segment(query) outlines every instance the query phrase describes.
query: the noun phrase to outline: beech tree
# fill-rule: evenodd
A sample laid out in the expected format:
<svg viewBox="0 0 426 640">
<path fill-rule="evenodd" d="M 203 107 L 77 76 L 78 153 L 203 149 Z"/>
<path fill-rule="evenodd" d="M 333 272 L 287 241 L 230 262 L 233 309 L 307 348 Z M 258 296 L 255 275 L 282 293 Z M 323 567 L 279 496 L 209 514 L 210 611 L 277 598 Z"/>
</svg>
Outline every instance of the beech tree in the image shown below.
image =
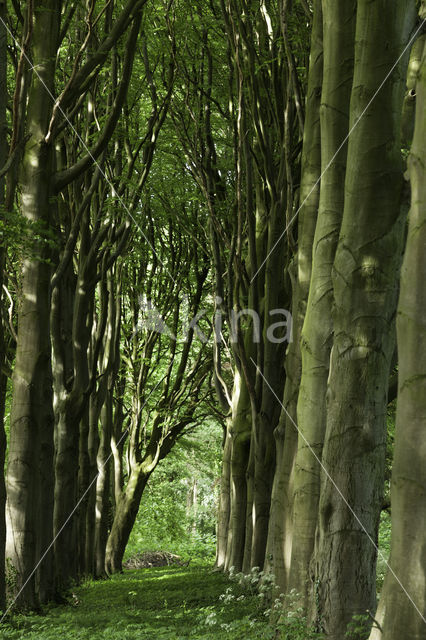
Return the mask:
<svg viewBox="0 0 426 640">
<path fill-rule="evenodd" d="M 56 89 L 57 53 L 69 30 L 75 28 L 72 20 L 74 9 L 64 15 L 58 3 L 27 3 L 23 30 L 24 43 L 17 74 L 26 77 L 30 59 L 37 72 L 32 74 L 28 100 L 18 84 L 14 108 L 15 138 L 21 129 L 29 136 L 22 162 L 20 184 L 22 213 L 35 228 L 29 255 L 24 261 L 20 310 L 18 324 L 18 344 L 14 372 L 8 476 L 8 555 L 18 572 L 18 591 L 21 604 L 32 607 L 53 596 L 55 586 L 51 553 L 42 561 L 37 578 L 33 573 L 37 560 L 50 545 L 55 531 L 57 535 L 56 554 L 59 571 L 55 585 L 62 585 L 77 574 L 67 561 L 75 548 L 62 530 L 75 505 L 76 470 L 73 455 L 78 444 L 79 421 L 84 408 L 78 407 L 89 381 L 86 376 L 87 366 L 81 359 L 72 364 L 59 362 L 64 342 L 55 353 L 63 375 L 74 375 L 72 402 L 69 406 L 71 416 L 57 431 L 55 527 L 52 527 L 53 509 L 53 428 L 54 424 L 49 310 L 51 302 L 51 264 L 50 235 L 57 224 L 52 198 L 60 192 L 58 209 L 59 221 L 70 204 L 68 187 L 81 177 L 104 151 L 115 128 L 125 100 L 134 60 L 135 44 L 140 28 L 144 2 L 128 2 L 116 16 L 113 25 L 107 11 L 105 31 L 96 47 L 88 32 L 74 60 L 70 76 L 57 102 L 51 101 Z M 75 118 L 111 50 L 127 28 L 129 32 L 127 53 L 124 59 L 120 81 L 116 83 L 104 124 L 91 150 L 78 158 L 63 139 L 64 116 Z M 80 243 L 81 252 L 80 265 L 87 266 L 83 260 L 84 246 L 88 250 L 88 224 L 87 211 L 99 177 L 99 170 L 89 185 L 74 218 L 65 221 L 65 231 L 69 231 L 62 261 L 55 275 L 55 287 L 70 263 L 81 226 L 86 230 L 86 239 Z M 101 260 L 106 277 L 109 256 L 99 246 L 109 229 L 102 227 L 99 215 L 94 228 L 99 234 L 95 263 Z M 77 299 L 80 321 L 87 322 L 89 291 L 80 274 L 78 296 L 86 296 L 85 308 Z M 94 18 L 92 6 L 87 19 L 90 26 Z M 78 324 L 73 326 L 75 347 Z M 122 231 L 118 230 L 114 237 L 119 242 Z M 92 273 L 92 295 L 96 276 Z M 65 407 L 62 401 L 56 408 Z M 66 414 L 56 411 L 57 417 Z M 67 376 L 65 386 L 71 384 Z"/>
<path fill-rule="evenodd" d="M 4 215 L 6 195 L 6 184 L 4 170 L 8 154 L 7 123 L 7 34 L 4 22 L 6 15 L 6 3 L 1 1 L 0 6 L 0 233 L 1 237 L 0 246 L 0 308 L 2 308 L 3 286 L 3 274 L 5 261 L 4 228 Z M 6 533 L 5 512 L 6 494 L 4 476 L 4 469 L 6 450 L 6 435 L 4 427 L 4 421 L 7 377 L 5 372 L 6 362 L 6 353 L 3 323 L 3 319 L 0 315 L 0 610 L 4 609 L 6 600 L 5 591 L 5 549 Z"/>
<path fill-rule="evenodd" d="M 205 3 L 182 0 L 124 0 L 60 3 L 49 0 L 5 3 L 0 0 L 0 414 L 0 469 L 7 455 L 7 539 L 5 548 L 5 486 L 0 478 L 0 607 L 5 606 L 4 553 L 16 573 L 17 606 L 37 609 L 86 575 L 101 578 L 118 571 L 149 479 L 185 434 L 214 419 L 223 426 L 223 459 L 218 510 L 216 569 L 250 572 L 253 566 L 270 573 L 284 595 L 296 590 L 307 623 L 333 640 L 343 639 L 353 616 L 369 614 L 373 637 L 420 636 L 425 594 L 422 574 L 416 569 L 423 547 L 423 512 L 414 488 L 423 491 L 421 429 L 423 412 L 422 228 L 424 208 L 424 37 L 413 0 L 388 4 L 382 0 L 215 0 Z M 377 614 L 375 575 L 378 532 L 385 482 L 387 405 L 391 399 L 397 402 L 397 430 L 392 486 L 392 554 Z M 412 143 L 408 164 L 412 200 L 402 278 L 400 282 L 410 191 L 405 175 L 405 155 Z M 398 351 L 395 338 L 399 286 Z M 413 543 L 404 557 L 406 537 Z"/>
<path fill-rule="evenodd" d="M 422 35 L 412 67 L 415 79 L 414 88 L 416 104 L 414 137 L 408 161 L 408 169 L 411 186 L 411 204 L 407 242 L 402 270 L 397 322 L 397 334 L 399 357 L 397 418 L 394 460 L 392 472 L 392 528 L 391 555 L 376 617 L 378 622 L 373 629 L 370 638 L 381 638 L 389 640 L 406 635 L 412 638 L 420 638 L 424 635 L 425 621 L 424 617 L 426 597 L 424 577 L 419 571 L 424 562 L 423 558 L 425 519 L 423 507 L 425 487 L 424 456 L 424 426 L 425 406 L 424 383 L 425 361 L 425 302 L 423 281 L 425 265 L 425 158 L 424 143 L 426 132 L 425 108 L 426 92 L 426 40 Z M 424 6 L 420 15 L 425 16 Z"/>
<path fill-rule="evenodd" d="M 123 470 L 122 466 L 115 471 L 115 501 L 114 516 L 106 547 L 105 569 L 108 574 L 121 571 L 124 552 L 147 482 L 157 466 L 168 454 L 182 434 L 201 421 L 207 413 L 202 399 L 209 395 L 209 345 L 197 339 L 196 326 L 191 326 L 190 319 L 197 318 L 204 295 L 205 282 L 209 271 L 205 254 L 197 247 L 185 247 L 178 228 L 170 217 L 167 223 L 168 249 L 163 248 L 157 233 L 163 232 L 158 215 L 154 224 L 153 213 L 147 204 L 146 213 L 152 247 L 157 247 L 154 264 L 150 252 L 140 256 L 137 262 L 132 262 L 124 269 L 131 284 L 125 306 L 130 312 L 122 317 L 127 325 L 123 358 L 128 372 L 125 377 L 131 400 L 125 467 L 127 472 L 126 483 L 119 477 Z M 158 369 L 158 363 L 167 358 L 167 366 L 164 371 Z M 190 212 L 188 212 L 187 226 L 193 226 Z M 144 285 L 143 294 L 139 292 L 139 285 Z M 168 260 L 166 251 L 172 254 Z"/>
</svg>

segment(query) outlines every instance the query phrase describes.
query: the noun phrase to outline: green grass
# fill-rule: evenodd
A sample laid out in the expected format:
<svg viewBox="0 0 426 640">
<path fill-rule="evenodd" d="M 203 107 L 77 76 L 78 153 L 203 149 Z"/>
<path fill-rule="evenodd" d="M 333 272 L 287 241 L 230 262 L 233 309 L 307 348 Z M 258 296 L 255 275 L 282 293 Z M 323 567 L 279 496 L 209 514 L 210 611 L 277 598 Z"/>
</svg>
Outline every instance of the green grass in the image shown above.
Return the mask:
<svg viewBox="0 0 426 640">
<path fill-rule="evenodd" d="M 5 640 L 23 638 L 33 640 L 153 640 L 218 639 L 247 640 L 273 637 L 272 631 L 257 605 L 259 599 L 251 595 L 233 595 L 225 602 L 219 597 L 231 586 L 229 581 L 222 573 L 212 572 L 204 563 L 186 568 L 167 567 L 129 571 L 105 581 L 88 582 L 74 590 L 69 605 L 49 606 L 42 615 L 17 615 L 0 629 L 0 637 Z"/>
</svg>

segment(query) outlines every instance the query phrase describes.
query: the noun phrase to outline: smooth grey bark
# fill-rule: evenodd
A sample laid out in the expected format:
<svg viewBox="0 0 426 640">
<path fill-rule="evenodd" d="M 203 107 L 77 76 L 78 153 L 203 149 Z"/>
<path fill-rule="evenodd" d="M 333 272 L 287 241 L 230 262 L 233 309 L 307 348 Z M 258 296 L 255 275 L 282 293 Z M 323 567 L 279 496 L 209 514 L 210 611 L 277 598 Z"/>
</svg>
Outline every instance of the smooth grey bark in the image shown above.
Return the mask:
<svg viewBox="0 0 426 640">
<path fill-rule="evenodd" d="M 56 49 L 59 25 L 59 12 L 57 3 L 47 0 L 34 6 L 32 41 L 32 61 L 39 73 L 33 74 L 26 114 L 27 130 L 31 137 L 26 146 L 20 177 L 22 212 L 29 224 L 37 225 L 38 232 L 31 238 L 31 253 L 23 260 L 21 301 L 18 317 L 18 340 L 13 381 L 9 459 L 7 474 L 8 505 L 7 510 L 8 526 L 7 554 L 18 571 L 17 588 L 28 582 L 17 602 L 18 606 L 34 608 L 39 604 L 35 574 L 30 578 L 38 558 L 40 538 L 45 540 L 44 530 L 49 527 L 51 496 L 42 493 L 42 488 L 49 486 L 41 478 L 40 465 L 44 465 L 47 456 L 51 455 L 53 436 L 53 416 L 49 322 L 50 294 L 50 280 L 49 249 L 44 238 L 49 229 L 51 212 L 51 178 L 53 167 L 53 154 L 51 146 L 45 142 L 51 108 L 51 99 L 45 87 L 53 93 Z M 41 564 L 38 582 L 44 582 L 43 570 L 48 565 Z"/>
<path fill-rule="evenodd" d="M 253 520 L 253 532 L 251 556 L 251 567 L 256 566 L 263 570 L 267 545 L 272 491 L 276 461 L 276 453 L 274 431 L 279 422 L 281 407 L 277 399 L 282 397 L 285 377 L 284 372 L 284 355 L 286 346 L 284 342 L 277 344 L 268 334 L 269 311 L 288 307 L 285 283 L 285 267 L 286 249 L 282 235 L 284 202 L 277 200 L 272 206 L 269 213 L 268 240 L 266 251 L 269 256 L 265 269 L 264 325 L 262 369 L 263 377 L 261 387 L 261 406 L 252 411 L 254 438 L 251 443 L 254 448 Z"/>
<path fill-rule="evenodd" d="M 95 531 L 95 577 L 105 577 L 105 556 L 109 530 L 110 513 L 109 512 L 110 493 L 111 453 L 111 448 L 110 444 L 112 431 L 113 411 L 112 403 L 113 399 L 111 393 L 108 393 L 104 404 L 101 411 L 101 431 L 100 440 L 97 458 L 98 474 L 96 485 L 96 508 Z"/>
<path fill-rule="evenodd" d="M 242 571 L 245 537 L 245 520 L 247 505 L 247 499 L 246 474 L 249 455 L 251 428 L 251 416 L 250 397 L 242 376 L 237 372 L 233 397 L 232 425 L 230 430 L 231 442 L 231 458 L 230 463 L 231 467 L 230 480 L 230 509 L 228 535 L 228 548 L 225 568 L 235 567 L 235 571 Z"/>
<path fill-rule="evenodd" d="M 0 317 L 0 610 L 5 610 L 6 599 L 5 590 L 5 556 L 6 534 L 5 508 L 6 504 L 6 491 L 4 475 L 5 458 L 7 445 L 4 424 L 7 378 L 5 371 L 6 357 L 6 350 L 2 317 Z M 0 172 L 4 166 L 8 157 L 7 123 L 7 33 L 4 25 L 0 20 Z M 3 237 L 0 241 L 0 309 L 3 301 L 3 275 L 6 246 Z M 0 180 L 0 224 L 3 224 L 6 195 L 5 188 L 5 178 L 1 175 Z M 0 19 L 5 21 L 7 9 L 5 1 L 0 0 Z"/>
<path fill-rule="evenodd" d="M 112 272 L 108 274 L 107 283 L 109 300 L 107 326 L 103 347 L 103 379 L 99 384 L 99 405 L 102 405 L 101 414 L 101 431 L 97 459 L 98 475 L 96 485 L 95 551 L 95 577 L 101 577 L 105 575 L 105 556 L 111 518 L 111 490 L 113 486 L 111 473 L 113 461 L 111 443 L 114 430 L 114 414 L 113 397 L 120 364 L 120 337 L 121 309 L 120 300 L 121 293 L 120 270 L 115 278 Z"/>
<path fill-rule="evenodd" d="M 67 372 L 68 364 L 64 363 L 63 346 L 59 335 L 53 341 L 56 363 L 61 362 L 61 375 L 56 375 L 56 412 L 57 416 L 56 433 L 55 486 L 54 530 L 56 535 L 61 531 L 55 542 L 55 557 L 58 588 L 61 589 L 77 578 L 79 572 L 78 525 L 77 515 L 74 510 L 78 500 L 78 480 L 79 468 L 75 461 L 82 458 L 82 453 L 79 449 L 80 437 L 80 424 L 88 405 L 89 364 L 88 355 L 91 333 L 91 329 L 87 322 L 94 299 L 94 283 L 90 287 L 89 282 L 95 282 L 96 264 L 93 254 L 89 259 L 88 234 L 88 216 L 86 214 L 80 246 L 78 273 L 70 306 L 62 309 L 62 327 L 72 321 L 70 364 L 72 368 L 71 378 L 67 380 L 63 375 Z M 66 282 L 61 282 L 59 287 L 67 286 Z M 55 333 L 61 330 L 60 324 Z"/>
<path fill-rule="evenodd" d="M 88 446 L 89 468 L 89 483 L 91 486 L 88 496 L 85 523 L 85 549 L 84 570 L 87 575 L 95 576 L 95 523 L 96 519 L 95 515 L 96 503 L 96 483 L 95 479 L 98 472 L 97 463 L 97 456 L 99 445 L 99 433 L 98 428 L 100 409 L 97 395 L 96 393 L 91 396 L 89 406 L 89 423 Z"/>
<path fill-rule="evenodd" d="M 342 145 L 349 130 L 349 110 L 353 76 L 356 0 L 347 0 L 337 3 L 332 0 L 324 0 L 322 4 L 323 72 L 320 112 L 321 166 L 321 182 L 317 220 L 312 249 L 312 264 L 309 291 L 300 343 L 302 362 L 302 371 L 297 409 L 297 423 L 299 430 L 297 453 L 295 462 L 293 524 L 296 533 L 292 553 L 292 587 L 302 594 L 303 606 L 307 605 L 308 594 L 312 586 L 309 573 L 310 562 L 313 552 L 318 516 L 318 505 L 320 490 L 320 466 L 317 459 L 321 459 L 326 426 L 326 394 L 333 334 L 332 308 L 333 302 L 332 270 L 344 208 L 344 187 L 347 151 L 347 144 Z"/>
<path fill-rule="evenodd" d="M 118 573 L 122 571 L 122 560 L 131 531 L 136 518 L 143 492 L 150 476 L 137 467 L 130 475 L 128 482 L 120 500 L 117 505 L 113 526 L 107 541 L 106 552 L 105 569 L 108 574 Z"/>
<path fill-rule="evenodd" d="M 295 420 L 301 373 L 300 335 L 305 315 L 311 273 L 312 255 L 312 247 L 318 210 L 319 190 L 319 178 L 321 169 L 320 120 L 320 109 L 323 69 L 322 14 L 320 0 L 316 0 L 314 7 L 304 133 L 303 140 L 300 197 L 300 210 L 298 216 L 298 248 L 292 278 L 292 340 L 287 349 L 285 361 L 286 378 L 283 403 L 288 413 L 282 411 L 279 424 L 275 430 L 277 458 L 271 504 L 271 509 L 267 551 L 266 555 L 267 569 L 275 575 L 276 584 L 285 591 L 289 580 L 290 558 L 293 543 L 298 544 L 299 536 L 293 541 L 293 496 L 294 462 L 297 446 L 297 432 L 288 414 Z"/>
<path fill-rule="evenodd" d="M 327 473 L 322 474 L 316 564 L 316 590 L 317 620 L 331 640 L 341 640 L 353 615 L 373 611 L 376 605 L 375 582 L 376 550 L 371 540 L 376 541 L 383 494 L 386 440 L 386 416 L 388 381 L 394 346 L 394 325 L 398 281 L 404 236 L 405 212 L 400 206 L 403 178 L 399 136 L 407 56 L 402 59 L 369 107 L 367 114 L 358 121 L 370 100 L 401 54 L 414 24 L 415 3 L 408 0 L 391 5 L 383 0 L 372 3 L 367 0 L 358 0 L 355 45 L 355 62 L 350 115 L 350 127 L 358 122 L 349 139 L 343 220 L 333 270 L 334 310 L 333 314 L 334 336 L 327 393 L 327 428 L 322 460 Z"/>
<path fill-rule="evenodd" d="M 254 468 L 254 447 L 250 446 L 250 450 L 246 473 L 246 503 L 245 526 L 245 539 L 243 559 L 243 567 L 242 569 L 243 573 L 248 574 L 253 566 L 251 559 L 252 546 L 253 526 L 253 519 L 252 515 L 253 505 Z"/>
<path fill-rule="evenodd" d="M 216 535 L 217 540 L 215 566 L 218 569 L 225 569 L 227 554 L 227 545 L 229 525 L 230 509 L 230 467 L 232 444 L 230 429 L 231 429 L 231 421 L 229 417 L 226 422 L 223 447 L 221 476 L 220 483 L 220 489 Z"/>
<path fill-rule="evenodd" d="M 376 617 L 381 627 L 375 626 L 370 636 L 370 640 L 396 640 L 402 638 L 420 640 L 426 636 L 426 550 L 425 546 L 426 516 L 425 506 L 426 488 L 426 440 L 425 436 L 426 410 L 426 299 L 425 291 L 426 263 L 426 158 L 425 148 L 426 128 L 426 44 L 424 36 L 421 40 L 424 49 L 420 65 L 415 71 L 416 116 L 413 142 L 408 161 L 408 170 L 412 192 L 408 235 L 401 277 L 401 285 L 397 321 L 397 335 L 399 358 L 397 419 L 391 492 L 392 510 L 392 527 L 390 565 L 392 573 L 388 568 Z M 426 18 L 426 6 L 422 15 Z"/>
</svg>

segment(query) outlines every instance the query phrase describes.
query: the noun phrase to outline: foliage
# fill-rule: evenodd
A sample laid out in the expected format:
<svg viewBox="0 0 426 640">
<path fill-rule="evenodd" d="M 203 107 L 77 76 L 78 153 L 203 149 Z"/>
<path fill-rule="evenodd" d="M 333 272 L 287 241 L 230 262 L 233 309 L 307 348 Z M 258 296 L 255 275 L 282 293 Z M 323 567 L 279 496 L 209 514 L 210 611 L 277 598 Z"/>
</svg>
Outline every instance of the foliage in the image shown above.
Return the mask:
<svg viewBox="0 0 426 640">
<path fill-rule="evenodd" d="M 199 562 L 188 568 L 166 567 L 127 572 L 106 581 L 89 581 L 76 589 L 70 597 L 68 605 L 47 607 L 44 616 L 15 616 L 2 630 L 2 639 L 7 640 L 16 640 L 23 637 L 33 640 L 55 640 L 59 637 L 65 640 L 149 640 L 153 638 L 165 640 L 213 640 L 225 636 L 230 640 L 269 640 L 276 637 L 277 626 L 269 623 L 268 616 L 263 615 L 258 607 L 258 595 L 241 591 L 237 581 L 230 581 L 223 573 L 211 571 L 205 563 Z M 318 636 L 301 635 L 297 630 L 299 622 L 290 621 L 282 627 L 287 640 L 311 639 Z"/>
<path fill-rule="evenodd" d="M 234 568 L 231 567 L 229 576 L 232 582 L 236 583 L 241 591 L 239 595 L 229 586 L 221 598 L 226 604 L 234 600 L 241 601 L 248 597 L 254 599 L 256 612 L 267 621 L 264 638 L 281 638 L 285 640 L 320 640 L 324 637 L 309 627 L 303 609 L 300 605 L 300 596 L 295 590 L 291 590 L 288 594 L 280 593 L 280 589 L 275 583 L 275 576 L 271 573 L 260 571 L 259 567 L 253 567 L 249 574 L 235 573 Z"/>
<path fill-rule="evenodd" d="M 18 571 L 9 558 L 6 558 L 5 572 L 6 592 L 7 604 L 9 604 L 13 601 L 16 592 Z"/>
<path fill-rule="evenodd" d="M 385 575 L 387 568 L 387 564 L 390 554 L 391 532 L 391 517 L 389 513 L 384 510 L 381 515 L 381 518 L 379 530 L 379 551 L 376 570 L 377 574 L 376 583 L 378 592 L 380 592 L 383 585 Z"/>
<path fill-rule="evenodd" d="M 376 572 L 376 587 L 379 594 L 382 588 L 387 567 L 387 563 L 390 555 L 391 531 L 391 519 L 390 510 L 382 510 L 380 520 L 378 545 L 379 549 Z M 384 501 L 390 505 L 390 486 L 392 469 L 394 445 L 395 431 L 396 401 L 394 401 L 388 406 L 387 417 L 387 437 L 386 460 L 385 490 Z"/>
<path fill-rule="evenodd" d="M 367 640 L 369 636 L 372 622 L 371 618 L 367 613 L 362 615 L 355 615 L 352 620 L 349 624 L 345 636 L 346 640 Z"/>
<path fill-rule="evenodd" d="M 177 553 L 185 558 L 213 558 L 215 550 L 215 532 L 218 492 L 218 482 L 221 451 L 221 432 L 215 423 L 208 421 L 191 434 L 180 439 L 179 444 L 159 466 L 155 473 L 151 477 L 142 501 L 126 552 L 127 557 L 146 550 L 161 549 Z M 187 504 L 195 482 L 197 489 L 197 505 Z"/>
</svg>

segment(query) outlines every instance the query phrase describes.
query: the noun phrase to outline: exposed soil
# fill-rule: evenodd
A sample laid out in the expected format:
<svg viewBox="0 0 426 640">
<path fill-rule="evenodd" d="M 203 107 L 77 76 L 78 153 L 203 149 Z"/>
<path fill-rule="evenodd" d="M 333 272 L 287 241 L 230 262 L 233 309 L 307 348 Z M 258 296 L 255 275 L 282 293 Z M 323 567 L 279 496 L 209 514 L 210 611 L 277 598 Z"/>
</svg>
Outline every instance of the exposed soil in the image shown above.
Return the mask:
<svg viewBox="0 0 426 640">
<path fill-rule="evenodd" d="M 155 567 L 172 565 L 174 564 L 182 566 L 181 557 L 172 553 L 161 551 L 146 551 L 148 552 L 138 553 L 130 557 L 128 560 L 123 563 L 123 567 L 127 569 L 137 569 Z"/>
</svg>

